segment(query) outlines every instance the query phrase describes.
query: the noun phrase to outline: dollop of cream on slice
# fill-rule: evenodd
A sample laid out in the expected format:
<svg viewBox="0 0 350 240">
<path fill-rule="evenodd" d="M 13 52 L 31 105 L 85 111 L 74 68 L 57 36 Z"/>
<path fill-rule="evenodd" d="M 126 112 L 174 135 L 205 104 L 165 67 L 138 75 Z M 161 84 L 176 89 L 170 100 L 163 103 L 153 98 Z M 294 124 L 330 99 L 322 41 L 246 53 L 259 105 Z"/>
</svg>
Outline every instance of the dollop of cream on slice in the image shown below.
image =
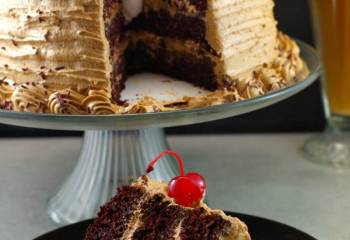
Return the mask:
<svg viewBox="0 0 350 240">
<path fill-rule="evenodd" d="M 141 13 L 143 8 L 143 0 L 123 0 L 123 9 L 125 18 L 127 22 L 129 22 L 131 21 Z"/>
</svg>

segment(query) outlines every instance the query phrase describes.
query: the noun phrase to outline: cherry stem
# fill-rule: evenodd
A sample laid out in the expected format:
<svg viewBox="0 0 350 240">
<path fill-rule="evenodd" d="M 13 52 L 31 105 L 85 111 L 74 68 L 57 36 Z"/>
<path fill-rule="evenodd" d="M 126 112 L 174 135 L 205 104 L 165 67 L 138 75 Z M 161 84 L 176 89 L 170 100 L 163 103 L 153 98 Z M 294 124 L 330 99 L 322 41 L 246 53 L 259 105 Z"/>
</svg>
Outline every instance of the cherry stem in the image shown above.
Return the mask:
<svg viewBox="0 0 350 240">
<path fill-rule="evenodd" d="M 149 173 L 153 171 L 154 169 L 155 164 L 165 155 L 172 155 L 177 161 L 179 166 L 180 172 L 180 176 L 184 176 L 185 175 L 184 170 L 183 160 L 182 160 L 181 156 L 177 153 L 173 151 L 169 150 L 168 150 L 159 154 L 155 159 L 151 161 L 147 168 L 146 172 Z"/>
</svg>

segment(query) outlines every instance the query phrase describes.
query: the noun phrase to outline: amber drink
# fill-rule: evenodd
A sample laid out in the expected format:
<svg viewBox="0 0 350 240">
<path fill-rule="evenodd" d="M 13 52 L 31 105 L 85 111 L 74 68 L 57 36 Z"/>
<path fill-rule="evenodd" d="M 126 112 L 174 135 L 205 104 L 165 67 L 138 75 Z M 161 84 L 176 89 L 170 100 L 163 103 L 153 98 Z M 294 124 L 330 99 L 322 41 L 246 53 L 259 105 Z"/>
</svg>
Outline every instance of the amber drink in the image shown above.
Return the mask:
<svg viewBox="0 0 350 240">
<path fill-rule="evenodd" d="M 350 0 L 311 0 L 311 6 L 313 14 L 317 39 L 324 66 L 324 87 L 326 98 L 326 103 L 330 116 L 346 117 L 350 117 Z"/>
<path fill-rule="evenodd" d="M 328 122 L 328 127 L 326 131 L 311 138 L 305 143 L 304 148 L 307 158 L 315 162 L 325 164 L 339 168 L 350 168 L 350 68 L 350 0 L 310 0 L 310 5 L 313 17 L 316 36 L 316 40 L 324 66 L 323 83 L 324 103 L 326 115 Z"/>
</svg>

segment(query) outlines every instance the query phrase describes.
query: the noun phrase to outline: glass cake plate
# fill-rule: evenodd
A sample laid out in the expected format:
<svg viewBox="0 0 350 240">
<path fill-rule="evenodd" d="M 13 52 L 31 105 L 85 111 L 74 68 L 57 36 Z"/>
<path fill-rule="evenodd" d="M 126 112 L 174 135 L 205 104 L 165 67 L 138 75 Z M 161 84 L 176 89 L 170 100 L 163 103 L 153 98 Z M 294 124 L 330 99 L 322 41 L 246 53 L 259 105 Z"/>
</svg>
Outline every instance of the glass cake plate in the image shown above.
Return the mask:
<svg viewBox="0 0 350 240">
<path fill-rule="evenodd" d="M 286 88 L 255 98 L 238 102 L 213 106 L 205 108 L 167 112 L 99 116 L 91 115 L 61 115 L 26 113 L 0 110 L 0 123 L 26 127 L 63 130 L 85 130 L 85 135 L 79 160 L 71 175 L 64 183 L 56 195 L 52 197 L 49 203 L 49 214 L 54 221 L 59 224 L 73 223 L 82 220 L 92 218 L 98 210 L 115 192 L 116 186 L 127 182 L 132 177 L 136 177 L 144 173 L 148 161 L 162 151 L 169 148 L 162 128 L 166 127 L 186 125 L 205 122 L 231 117 L 254 111 L 271 105 L 294 95 L 311 85 L 319 76 L 321 69 L 320 63 L 316 52 L 313 48 L 298 40 L 303 58 L 309 67 L 310 73 L 304 80 Z M 151 177 L 160 180 L 168 180 L 175 176 L 175 167 L 171 161 L 162 161 L 159 165 L 159 170 L 152 173 Z M 140 93 L 130 92 L 128 94 L 136 96 Z M 148 78 L 157 78 L 153 75 L 148 75 Z"/>
</svg>

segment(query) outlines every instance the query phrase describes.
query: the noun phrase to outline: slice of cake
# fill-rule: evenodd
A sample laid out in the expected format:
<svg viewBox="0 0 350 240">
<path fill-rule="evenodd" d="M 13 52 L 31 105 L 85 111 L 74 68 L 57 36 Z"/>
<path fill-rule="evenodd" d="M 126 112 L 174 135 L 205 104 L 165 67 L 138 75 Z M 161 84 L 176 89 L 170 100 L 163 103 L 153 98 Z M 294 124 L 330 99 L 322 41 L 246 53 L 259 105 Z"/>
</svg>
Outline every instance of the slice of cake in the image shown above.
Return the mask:
<svg viewBox="0 0 350 240">
<path fill-rule="evenodd" d="M 136 111 L 163 111 L 181 108 L 191 108 L 236 101 L 262 95 L 272 90 L 280 89 L 300 79 L 304 73 L 305 67 L 299 55 L 299 47 L 286 36 L 278 32 L 273 12 L 274 0 L 77 0 L 10 0 L 0 0 L 0 100 L 0 108 L 21 111 L 66 114 L 101 114 L 124 113 Z M 143 99 L 134 106 L 127 106 L 121 99 L 121 92 L 129 75 L 147 71 L 163 73 L 212 91 L 208 96 L 194 98 L 190 96 L 171 102 L 160 102 L 153 99 Z"/>
<path fill-rule="evenodd" d="M 219 210 L 212 210 L 203 203 L 199 203 L 196 208 L 186 207 L 175 203 L 174 199 L 168 197 L 167 184 L 153 181 L 147 177 L 143 176 L 129 186 L 125 186 L 118 189 L 118 194 L 111 201 L 101 208 L 97 218 L 89 228 L 86 235 L 85 240 L 112 240 L 116 239 L 125 240 L 141 240 L 146 239 L 169 240 L 173 239 L 178 240 L 182 239 L 191 240 L 251 240 L 246 225 L 238 219 L 225 215 L 223 211 Z"/>
<path fill-rule="evenodd" d="M 206 190 L 206 183 L 204 179 L 200 174 L 192 172 L 185 175 L 182 158 L 175 152 L 171 151 L 165 151 L 151 162 L 146 172 L 148 173 L 153 171 L 154 165 L 166 154 L 174 155 L 179 164 L 180 176 L 173 178 L 168 185 L 162 182 L 153 181 L 148 176 L 143 176 L 138 179 L 128 186 L 120 187 L 116 196 L 102 208 L 93 224 L 88 229 L 84 240 L 144 240 L 148 239 L 161 240 L 242 240 L 250 240 L 247 226 L 237 218 L 227 216 L 223 211 L 210 209 L 203 201 Z"/>
</svg>

